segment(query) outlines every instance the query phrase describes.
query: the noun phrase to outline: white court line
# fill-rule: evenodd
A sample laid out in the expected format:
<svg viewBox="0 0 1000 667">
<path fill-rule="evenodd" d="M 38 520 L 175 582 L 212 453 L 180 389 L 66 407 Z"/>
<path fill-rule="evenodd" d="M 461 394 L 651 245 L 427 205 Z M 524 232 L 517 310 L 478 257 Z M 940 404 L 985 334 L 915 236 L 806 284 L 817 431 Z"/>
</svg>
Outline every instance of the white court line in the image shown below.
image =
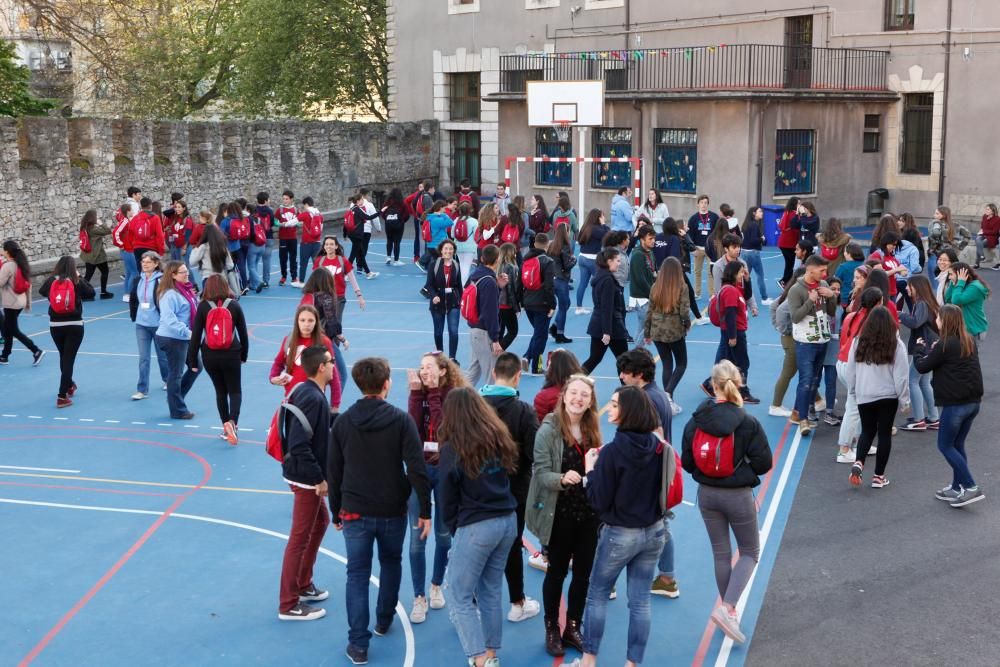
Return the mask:
<svg viewBox="0 0 1000 667">
<path fill-rule="evenodd" d="M 761 560 L 778 510 L 796 457 L 798 448 L 801 441 L 801 432 L 797 429 L 790 447 L 774 494 L 771 499 L 767 515 L 760 531 L 760 548 L 758 562 Z M 756 576 L 761 568 L 757 567 L 752 574 L 743 593 L 737 603 L 737 612 L 741 617 L 747 604 Z M 730 638 L 725 637 L 714 667 L 726 667 L 733 647 L 733 642 Z"/>
<path fill-rule="evenodd" d="M 0 469 L 20 470 L 29 471 L 51 472 L 79 474 L 80 470 L 59 469 L 47 468 L 4 465 L 0 465 Z"/>
<path fill-rule="evenodd" d="M 67 509 L 71 509 L 160 516 L 164 513 L 159 511 L 69 504 L 22 500 L 9 498 L 0 498 L 0 503 Z M 204 516 L 179 513 L 172 513 L 167 520 L 174 518 L 191 520 L 243 529 L 287 541 L 288 535 L 252 525 Z M 413 667 L 415 660 L 415 641 L 411 624 L 402 603 L 397 603 L 395 610 L 400 620 L 404 634 L 406 647 L 403 667 Z M 345 557 L 333 551 L 320 547 L 319 552 L 345 565 L 348 561 Z M 373 575 L 369 579 L 376 587 L 380 586 L 379 579 Z"/>
</svg>

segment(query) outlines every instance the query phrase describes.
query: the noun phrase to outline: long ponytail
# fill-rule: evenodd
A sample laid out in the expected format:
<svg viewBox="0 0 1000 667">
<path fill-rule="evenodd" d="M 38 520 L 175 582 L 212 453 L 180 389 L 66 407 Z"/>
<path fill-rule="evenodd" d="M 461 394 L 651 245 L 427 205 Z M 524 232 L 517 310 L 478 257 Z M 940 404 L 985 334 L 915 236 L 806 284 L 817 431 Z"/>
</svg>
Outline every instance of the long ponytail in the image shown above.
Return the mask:
<svg viewBox="0 0 1000 667">
<path fill-rule="evenodd" d="M 2 245 L 3 250 L 11 256 L 12 260 L 21 272 L 25 279 L 31 280 L 31 271 L 27 256 L 16 241 L 9 239 Z"/>
<path fill-rule="evenodd" d="M 742 407 L 744 402 L 740 389 L 742 382 L 742 378 L 739 370 L 730 360 L 722 360 L 713 367 L 711 375 L 712 384 L 721 393 L 724 400 L 738 406 Z"/>
</svg>

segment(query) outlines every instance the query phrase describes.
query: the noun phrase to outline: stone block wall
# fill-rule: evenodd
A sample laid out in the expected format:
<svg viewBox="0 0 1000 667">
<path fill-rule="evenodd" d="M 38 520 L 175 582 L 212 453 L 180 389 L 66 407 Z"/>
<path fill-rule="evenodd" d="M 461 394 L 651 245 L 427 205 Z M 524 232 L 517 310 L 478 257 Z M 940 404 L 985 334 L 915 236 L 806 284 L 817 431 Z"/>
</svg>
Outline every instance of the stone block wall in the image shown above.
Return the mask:
<svg viewBox="0 0 1000 667">
<path fill-rule="evenodd" d="M 141 188 L 145 196 L 169 203 L 170 192 L 181 191 L 193 212 L 206 205 L 214 210 L 220 202 L 245 197 L 252 201 L 258 191 L 269 191 L 274 206 L 280 203 L 281 190 L 292 189 L 298 199 L 310 194 L 323 212 L 345 209 L 347 197 L 361 187 L 387 191 L 396 185 L 408 192 L 419 178 L 437 178 L 440 165 L 437 121 L 380 124 L 341 122 L 216 122 L 198 123 L 94 119 L 27 118 L 18 120 L 0 118 L 0 240 L 13 238 L 22 244 L 39 275 L 62 254 L 78 254 L 78 224 L 84 212 L 94 207 L 102 221 L 109 221 L 131 185 Z"/>
</svg>

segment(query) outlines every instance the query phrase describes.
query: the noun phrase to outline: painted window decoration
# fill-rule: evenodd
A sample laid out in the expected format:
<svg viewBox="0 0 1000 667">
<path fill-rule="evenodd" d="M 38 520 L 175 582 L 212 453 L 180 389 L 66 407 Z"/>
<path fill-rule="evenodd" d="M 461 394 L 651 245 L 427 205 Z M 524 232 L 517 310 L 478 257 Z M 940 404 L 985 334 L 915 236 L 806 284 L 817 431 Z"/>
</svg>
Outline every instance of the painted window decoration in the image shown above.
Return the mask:
<svg viewBox="0 0 1000 667">
<path fill-rule="evenodd" d="M 687 194 L 694 194 L 697 189 L 697 129 L 655 129 L 656 178 L 657 188 L 662 191 Z"/>
<path fill-rule="evenodd" d="M 555 129 L 546 127 L 536 129 L 536 157 L 572 157 L 572 142 L 571 135 L 566 142 L 559 141 Z M 570 187 L 572 183 L 572 173 L 573 163 L 565 162 L 537 162 L 536 167 L 536 185 L 563 186 Z"/>
<path fill-rule="evenodd" d="M 815 130 L 777 130 L 776 143 L 774 192 L 775 196 L 808 194 L 814 193 L 815 179 Z"/>
<path fill-rule="evenodd" d="M 631 157 L 632 151 L 632 130 L 628 128 L 596 128 L 594 134 L 594 157 Z M 592 173 L 592 187 L 606 189 L 617 189 L 623 186 L 630 186 L 632 182 L 632 168 L 630 163 L 602 163 L 594 162 Z"/>
</svg>

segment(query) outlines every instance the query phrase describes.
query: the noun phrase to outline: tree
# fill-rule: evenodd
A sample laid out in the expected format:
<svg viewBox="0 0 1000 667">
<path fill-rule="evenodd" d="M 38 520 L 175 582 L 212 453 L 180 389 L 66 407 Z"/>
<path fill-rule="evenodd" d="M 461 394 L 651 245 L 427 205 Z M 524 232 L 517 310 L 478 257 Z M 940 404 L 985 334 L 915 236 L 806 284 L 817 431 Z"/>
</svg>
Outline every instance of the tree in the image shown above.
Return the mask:
<svg viewBox="0 0 1000 667">
<path fill-rule="evenodd" d="M 29 89 L 29 80 L 30 74 L 27 68 L 16 63 L 15 58 L 16 52 L 13 44 L 5 40 L 0 40 L 0 116 L 42 115 L 54 106 L 48 100 L 41 100 L 32 96 Z"/>
</svg>

